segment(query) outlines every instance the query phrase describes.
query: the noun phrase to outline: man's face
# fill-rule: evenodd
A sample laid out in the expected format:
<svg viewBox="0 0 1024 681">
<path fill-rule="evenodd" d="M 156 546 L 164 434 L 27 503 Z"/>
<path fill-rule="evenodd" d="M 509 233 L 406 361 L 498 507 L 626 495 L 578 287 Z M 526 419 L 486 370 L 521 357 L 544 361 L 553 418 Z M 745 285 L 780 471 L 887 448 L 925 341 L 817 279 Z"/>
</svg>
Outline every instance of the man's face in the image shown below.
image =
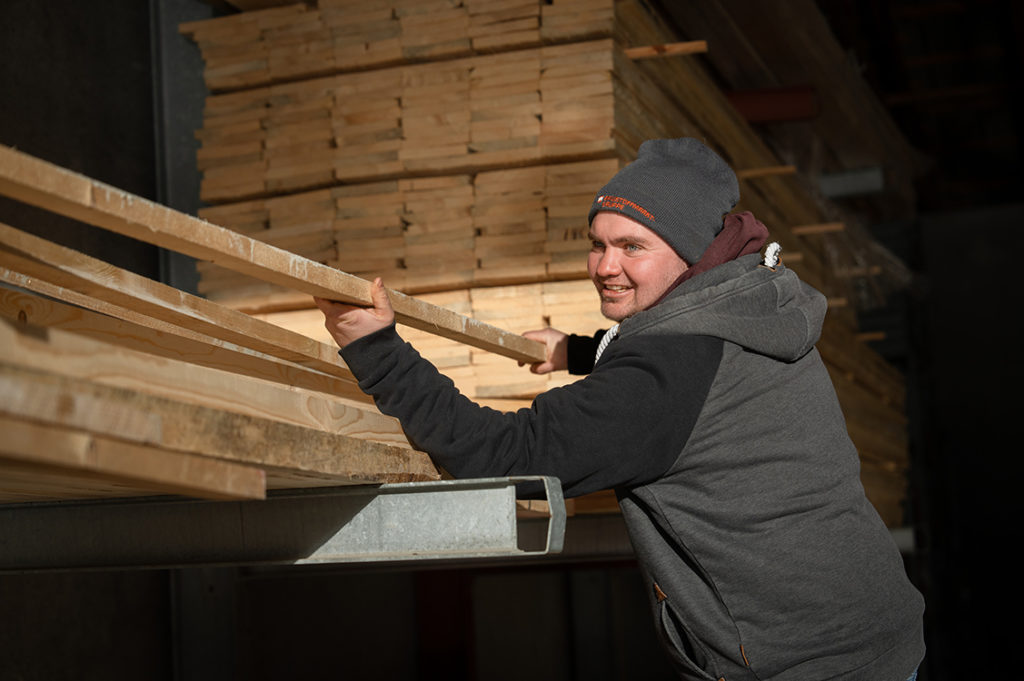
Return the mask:
<svg viewBox="0 0 1024 681">
<path fill-rule="evenodd" d="M 658 300 L 688 267 L 687 263 L 658 235 L 643 225 L 618 213 L 598 212 L 591 225 L 590 234 L 592 246 L 588 259 L 588 271 L 601 299 L 601 313 L 613 321 L 620 321 L 648 307 Z"/>
</svg>

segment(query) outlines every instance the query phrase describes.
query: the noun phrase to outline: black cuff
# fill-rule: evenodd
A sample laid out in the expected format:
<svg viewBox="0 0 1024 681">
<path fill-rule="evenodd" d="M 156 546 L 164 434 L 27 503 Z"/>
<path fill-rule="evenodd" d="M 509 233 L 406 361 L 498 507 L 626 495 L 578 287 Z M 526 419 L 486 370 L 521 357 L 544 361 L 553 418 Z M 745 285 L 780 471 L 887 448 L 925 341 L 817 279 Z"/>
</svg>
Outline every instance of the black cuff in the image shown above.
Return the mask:
<svg viewBox="0 0 1024 681">
<path fill-rule="evenodd" d="M 602 330 L 597 332 L 594 336 L 585 336 L 570 334 L 567 343 L 567 369 L 570 374 L 579 375 L 588 374 L 592 371 L 599 342 L 606 332 Z"/>
<path fill-rule="evenodd" d="M 393 322 L 391 325 L 351 342 L 338 351 L 339 354 L 355 377 L 359 380 L 366 378 L 376 369 L 382 365 L 382 360 L 393 351 L 396 346 L 404 342 L 397 333 L 396 327 Z"/>
</svg>

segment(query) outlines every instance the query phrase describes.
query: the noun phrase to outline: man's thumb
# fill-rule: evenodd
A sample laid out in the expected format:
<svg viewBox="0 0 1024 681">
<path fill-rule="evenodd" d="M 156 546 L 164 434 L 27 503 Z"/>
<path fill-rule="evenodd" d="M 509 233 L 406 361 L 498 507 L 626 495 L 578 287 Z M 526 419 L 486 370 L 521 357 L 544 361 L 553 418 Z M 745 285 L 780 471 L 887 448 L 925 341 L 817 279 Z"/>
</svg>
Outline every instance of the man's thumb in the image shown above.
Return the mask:
<svg viewBox="0 0 1024 681">
<path fill-rule="evenodd" d="M 381 277 L 376 277 L 372 283 L 370 291 L 371 300 L 375 309 L 379 311 L 384 311 L 391 312 L 391 306 L 387 291 L 383 285 Z"/>
</svg>

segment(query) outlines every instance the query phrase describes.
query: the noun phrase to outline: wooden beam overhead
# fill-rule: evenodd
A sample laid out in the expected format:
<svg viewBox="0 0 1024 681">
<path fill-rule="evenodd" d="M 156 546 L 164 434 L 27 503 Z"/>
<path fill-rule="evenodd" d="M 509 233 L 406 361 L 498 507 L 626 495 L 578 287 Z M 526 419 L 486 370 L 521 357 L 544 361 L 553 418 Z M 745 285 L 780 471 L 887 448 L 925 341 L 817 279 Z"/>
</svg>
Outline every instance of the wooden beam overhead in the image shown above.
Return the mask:
<svg viewBox="0 0 1024 681">
<path fill-rule="evenodd" d="M 794 226 L 791 229 L 792 233 L 798 236 L 804 236 L 831 233 L 843 231 L 845 227 L 844 223 L 840 222 L 830 222 L 826 223 L 811 224 Z"/>
<path fill-rule="evenodd" d="M 793 165 L 778 165 L 776 166 L 767 166 L 756 168 L 741 169 L 736 171 L 737 178 L 741 180 L 745 180 L 784 175 L 795 175 L 798 169 Z"/>
<path fill-rule="evenodd" d="M 707 52 L 707 42 L 703 40 L 681 42 L 625 48 L 624 52 L 625 56 L 631 59 L 641 59 L 698 54 Z"/>
</svg>

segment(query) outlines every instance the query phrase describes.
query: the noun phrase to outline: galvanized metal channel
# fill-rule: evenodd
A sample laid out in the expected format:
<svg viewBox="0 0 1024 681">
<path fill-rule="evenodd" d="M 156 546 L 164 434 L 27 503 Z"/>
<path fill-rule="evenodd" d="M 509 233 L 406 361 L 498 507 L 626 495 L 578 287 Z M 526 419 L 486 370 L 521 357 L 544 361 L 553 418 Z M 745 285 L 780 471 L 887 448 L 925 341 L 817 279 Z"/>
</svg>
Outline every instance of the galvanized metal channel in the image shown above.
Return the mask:
<svg viewBox="0 0 1024 681">
<path fill-rule="evenodd" d="M 170 567 L 232 565 L 374 562 L 536 556 L 562 551 L 567 513 L 558 479 L 534 476 L 273 491 L 263 501 L 219 502 L 167 497 L 0 505 L 0 570 L 9 571 Z M 516 507 L 518 485 L 542 490 L 551 510 L 546 535 L 533 547 L 520 535 Z"/>
</svg>

